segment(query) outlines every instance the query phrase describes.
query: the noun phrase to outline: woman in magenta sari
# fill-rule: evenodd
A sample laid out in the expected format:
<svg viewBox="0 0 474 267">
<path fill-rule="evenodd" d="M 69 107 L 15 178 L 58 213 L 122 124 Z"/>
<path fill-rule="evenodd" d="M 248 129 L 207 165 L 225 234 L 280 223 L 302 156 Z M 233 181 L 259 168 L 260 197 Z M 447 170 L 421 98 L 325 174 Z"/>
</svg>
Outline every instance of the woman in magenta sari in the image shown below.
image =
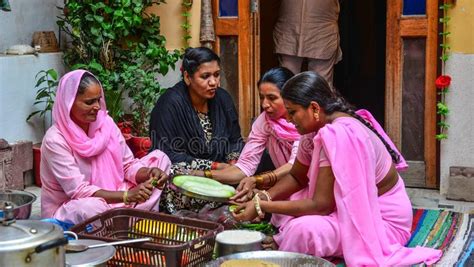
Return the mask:
<svg viewBox="0 0 474 267">
<path fill-rule="evenodd" d="M 52 113 L 54 124 L 47 132 L 43 140 L 41 150 L 41 174 L 42 183 L 41 202 L 42 218 L 53 218 L 69 223 L 77 224 L 93 216 L 115 207 L 133 207 L 146 210 L 156 210 L 162 187 L 166 181 L 171 163 L 167 156 L 163 152 L 156 150 L 139 160 L 135 159 L 114 121 L 107 114 L 103 90 L 99 81 L 89 72 L 82 70 L 75 70 L 64 75 L 60 80 Z M 152 182 L 157 184 L 158 189 L 153 186 Z"/>
<path fill-rule="evenodd" d="M 293 124 L 286 121 L 287 114 L 281 94 L 281 90 L 283 86 L 294 74 L 286 68 L 282 67 L 277 67 L 269 70 L 261 77 L 257 84 L 259 91 L 261 105 L 263 112 L 258 116 L 254 122 L 246 143 L 240 155 L 236 164 L 220 170 L 213 170 L 205 172 L 201 171 L 194 171 L 193 174 L 203 176 L 207 176 L 223 183 L 232 184 L 236 184 L 240 183 L 237 189 L 238 193 L 232 198 L 240 200 L 248 200 L 248 193 L 253 194 L 252 190 L 257 186 L 260 188 L 267 188 L 272 186 L 276 182 L 278 178 L 288 174 L 296 157 L 300 136 Z M 261 174 L 255 174 L 258 167 L 265 149 L 267 149 L 272 162 L 276 169 L 272 171 Z"/>
<path fill-rule="evenodd" d="M 292 78 L 285 85 L 282 94 L 290 118 L 302 136 L 297 156 L 289 175 L 283 178 L 265 194 L 257 193 L 252 200 L 240 206 L 233 215 L 239 220 L 251 220 L 258 216 L 263 217 L 265 212 L 282 214 L 278 234 L 273 237 L 280 250 L 304 253 L 322 257 L 343 256 L 348 266 L 395 266 L 421 263 L 432 264 L 441 258 L 441 251 L 423 247 L 409 248 L 403 247 L 409 239 L 412 220 L 412 207 L 405 190 L 403 181 L 397 171 L 408 166 L 383 130 L 367 110 L 353 111 L 343 98 L 332 92 L 326 81 L 314 72 L 304 72 Z"/>
</svg>

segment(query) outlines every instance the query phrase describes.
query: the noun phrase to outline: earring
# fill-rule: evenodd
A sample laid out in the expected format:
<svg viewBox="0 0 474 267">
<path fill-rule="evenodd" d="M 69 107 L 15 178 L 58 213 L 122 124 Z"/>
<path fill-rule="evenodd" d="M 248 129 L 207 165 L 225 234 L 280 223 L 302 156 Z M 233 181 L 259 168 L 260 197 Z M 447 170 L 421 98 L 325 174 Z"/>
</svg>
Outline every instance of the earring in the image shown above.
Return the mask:
<svg viewBox="0 0 474 267">
<path fill-rule="evenodd" d="M 319 118 L 319 113 L 316 113 L 315 111 L 314 116 L 315 119 L 318 123 L 320 119 Z"/>
</svg>

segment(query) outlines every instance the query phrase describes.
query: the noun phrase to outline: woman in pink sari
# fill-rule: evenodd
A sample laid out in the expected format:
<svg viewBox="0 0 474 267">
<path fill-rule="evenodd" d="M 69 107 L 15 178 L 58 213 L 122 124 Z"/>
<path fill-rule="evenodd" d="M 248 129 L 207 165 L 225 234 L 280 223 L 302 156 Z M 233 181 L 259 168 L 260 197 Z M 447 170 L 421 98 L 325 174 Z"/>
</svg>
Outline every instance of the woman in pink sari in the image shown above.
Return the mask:
<svg viewBox="0 0 474 267">
<path fill-rule="evenodd" d="M 277 67 L 269 70 L 261 77 L 257 84 L 259 91 L 261 105 L 263 112 L 258 116 L 254 122 L 246 143 L 240 155 L 236 164 L 220 170 L 213 170 L 205 172 L 201 171 L 193 171 L 195 175 L 206 176 L 227 184 L 235 184 L 240 183 L 237 189 L 238 193 L 232 199 L 245 200 L 256 186 L 268 188 L 274 184 L 278 178 L 288 174 L 296 157 L 300 136 L 293 124 L 286 121 L 287 114 L 281 94 L 281 90 L 286 81 L 295 75 L 289 70 L 283 67 Z M 266 147 L 273 164 L 276 168 L 275 170 L 254 176 Z"/>
<path fill-rule="evenodd" d="M 242 205 L 235 211 L 234 216 L 239 220 L 250 220 L 258 216 L 263 217 L 265 212 L 284 214 L 279 226 L 279 233 L 273 237 L 280 250 L 304 253 L 322 257 L 343 256 L 348 266 L 390 266 L 409 265 L 419 263 L 434 264 L 441 256 L 441 251 L 423 247 L 409 248 L 403 247 L 409 239 L 412 220 L 412 207 L 405 190 L 403 182 L 396 169 L 407 168 L 405 162 L 383 130 L 368 111 L 361 110 L 354 112 L 342 98 L 332 91 L 326 81 L 314 72 L 304 72 L 292 78 L 285 85 L 282 94 L 290 118 L 302 136 L 297 157 L 289 175 L 283 178 L 265 194 L 257 193 L 252 200 Z"/>
<path fill-rule="evenodd" d="M 156 210 L 162 187 L 167 180 L 170 166 L 170 160 L 163 152 L 156 150 L 139 160 L 135 159 L 114 121 L 107 114 L 103 90 L 99 81 L 89 72 L 82 70 L 75 70 L 64 75 L 60 80 L 52 113 L 54 123 L 44 137 L 41 149 L 41 177 L 42 181 L 41 204 L 43 218 L 52 218 L 69 223 L 76 224 L 114 207 L 134 207 L 146 210 Z M 153 187 L 152 182 L 158 187 Z"/>
</svg>

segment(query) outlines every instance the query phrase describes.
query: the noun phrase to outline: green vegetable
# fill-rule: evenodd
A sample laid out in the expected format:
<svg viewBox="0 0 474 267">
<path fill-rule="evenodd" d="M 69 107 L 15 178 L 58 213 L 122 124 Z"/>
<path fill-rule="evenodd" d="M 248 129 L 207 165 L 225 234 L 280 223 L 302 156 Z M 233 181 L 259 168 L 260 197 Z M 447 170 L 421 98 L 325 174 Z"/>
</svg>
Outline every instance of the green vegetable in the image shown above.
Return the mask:
<svg viewBox="0 0 474 267">
<path fill-rule="evenodd" d="M 235 189 L 231 186 L 222 184 L 219 182 L 208 178 L 193 176 L 178 176 L 173 179 L 173 184 L 186 190 L 197 194 L 214 197 L 225 198 L 229 198 L 235 194 Z"/>
<path fill-rule="evenodd" d="M 158 179 L 153 179 L 151 182 L 151 183 L 153 187 L 157 187 L 158 185 Z"/>
<path fill-rule="evenodd" d="M 228 209 L 229 209 L 230 212 L 234 212 L 238 206 L 239 205 L 230 205 Z M 246 210 L 242 209 L 238 212 L 241 213 L 245 211 Z"/>
<path fill-rule="evenodd" d="M 238 225 L 238 228 L 241 229 L 246 229 L 258 231 L 263 233 L 267 235 L 272 235 L 276 233 L 275 229 L 272 224 L 271 224 L 267 222 L 262 222 L 260 223 L 243 223 Z"/>
</svg>

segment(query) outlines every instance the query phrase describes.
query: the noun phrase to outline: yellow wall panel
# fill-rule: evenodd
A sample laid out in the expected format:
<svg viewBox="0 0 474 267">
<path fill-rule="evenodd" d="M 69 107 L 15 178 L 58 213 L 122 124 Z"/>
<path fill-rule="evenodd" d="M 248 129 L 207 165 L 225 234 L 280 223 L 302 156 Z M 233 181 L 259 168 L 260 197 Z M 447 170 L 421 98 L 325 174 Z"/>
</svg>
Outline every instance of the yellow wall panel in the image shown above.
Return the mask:
<svg viewBox="0 0 474 267">
<path fill-rule="evenodd" d="M 451 46 L 451 52 L 470 54 L 474 54 L 474 0 L 456 0 L 455 3 L 448 13 L 451 18 L 448 24 L 448 31 L 452 32 L 448 38 L 448 42 Z"/>
<path fill-rule="evenodd" d="M 165 37 L 167 41 L 166 46 L 169 50 L 184 48 L 184 38 L 183 40 L 184 33 L 181 25 L 184 21 L 182 14 L 183 10 L 181 5 L 182 1 L 180 0 L 168 0 L 166 4 L 161 4 L 150 8 L 150 12 L 155 14 L 160 17 L 161 28 L 161 32 Z M 191 26 L 191 35 L 190 46 L 197 47 L 195 46 L 200 46 L 199 38 L 200 24 L 201 0 L 194 0 L 191 12 L 190 22 Z"/>
</svg>

